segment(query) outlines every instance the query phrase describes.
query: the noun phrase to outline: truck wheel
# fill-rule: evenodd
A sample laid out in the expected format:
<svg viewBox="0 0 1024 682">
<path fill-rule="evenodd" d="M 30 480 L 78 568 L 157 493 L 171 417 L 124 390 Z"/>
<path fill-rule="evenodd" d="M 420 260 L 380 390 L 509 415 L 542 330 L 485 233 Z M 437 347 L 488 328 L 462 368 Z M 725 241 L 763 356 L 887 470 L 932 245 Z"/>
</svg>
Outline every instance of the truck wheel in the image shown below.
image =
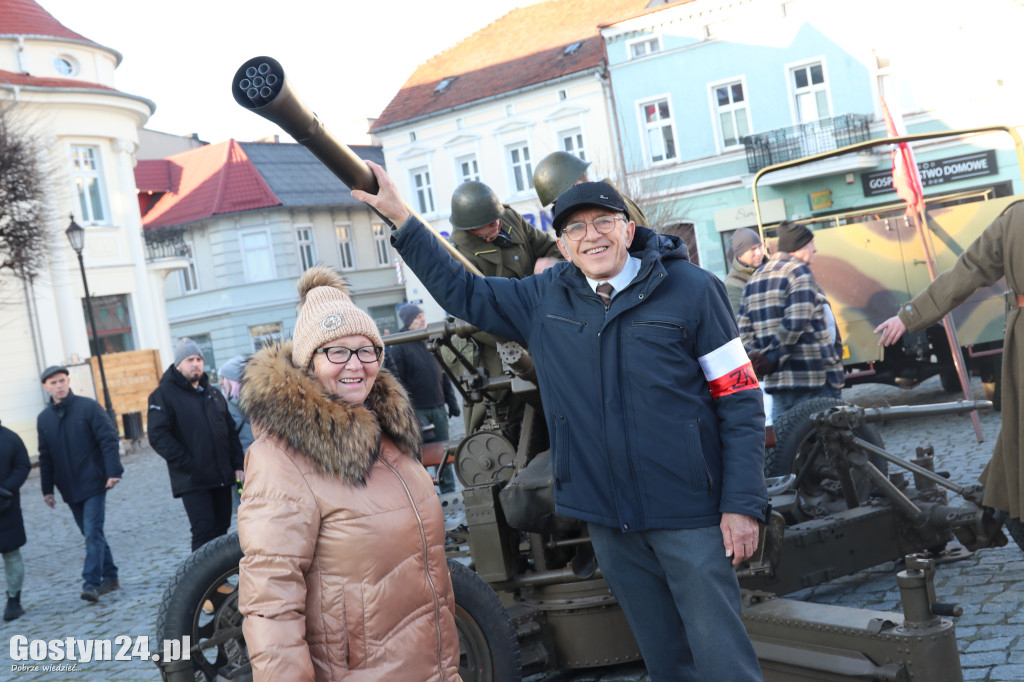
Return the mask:
<svg viewBox="0 0 1024 682">
<path fill-rule="evenodd" d="M 167 662 L 162 663 L 163 678 L 171 682 L 192 682 L 196 680 L 214 680 L 219 674 L 230 673 L 249 666 L 249 659 L 242 633 L 242 616 L 238 610 L 238 565 L 243 555 L 236 532 L 212 540 L 194 552 L 181 564 L 165 590 L 158 615 L 156 637 L 157 643 L 191 637 L 191 664 Z M 252 679 L 244 673 L 229 679 Z"/>
<path fill-rule="evenodd" d="M 942 386 L 943 391 L 950 393 L 962 393 L 962 388 L 960 384 L 959 377 L 955 368 L 941 370 L 939 374 L 941 388 Z"/>
<path fill-rule="evenodd" d="M 455 620 L 460 642 L 459 672 L 463 682 L 520 682 L 522 678 L 520 651 L 517 633 L 507 611 L 496 594 L 480 576 L 459 562 L 448 558 L 448 565 L 451 576 L 455 598 Z"/>
<path fill-rule="evenodd" d="M 811 415 L 834 407 L 849 404 L 837 398 L 816 398 L 799 403 L 781 416 L 775 423 L 777 446 L 774 450 L 770 470 L 766 461 L 766 476 L 781 476 L 799 472 L 800 467 L 820 446 L 817 432 L 810 420 Z M 847 509 L 837 481 L 825 480 L 812 473 L 801 483 L 799 508 L 804 518 L 816 518 Z M 885 447 L 882 439 L 874 427 L 866 423 L 854 432 L 858 437 L 878 447 Z M 854 476 L 858 499 L 863 502 L 871 495 L 870 479 L 855 471 Z M 871 462 L 885 474 L 888 470 L 887 463 L 879 457 L 872 455 Z"/>
<path fill-rule="evenodd" d="M 1021 550 L 1024 550 L 1024 520 L 1017 518 L 1008 518 L 1005 523 L 1005 525 L 1010 534 Z"/>
</svg>

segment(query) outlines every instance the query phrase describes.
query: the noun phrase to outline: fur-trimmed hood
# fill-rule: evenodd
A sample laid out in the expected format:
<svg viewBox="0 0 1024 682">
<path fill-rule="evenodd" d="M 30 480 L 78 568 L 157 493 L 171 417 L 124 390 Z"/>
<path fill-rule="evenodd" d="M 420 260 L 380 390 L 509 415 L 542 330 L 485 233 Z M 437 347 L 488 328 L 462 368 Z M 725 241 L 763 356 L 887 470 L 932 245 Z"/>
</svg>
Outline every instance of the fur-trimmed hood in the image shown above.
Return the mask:
<svg viewBox="0 0 1024 682">
<path fill-rule="evenodd" d="M 327 394 L 317 379 L 292 363 L 292 341 L 264 348 L 246 365 L 239 402 L 253 424 L 255 433 L 268 432 L 282 439 L 288 447 L 304 454 L 325 474 L 336 476 L 351 484 L 363 484 L 380 453 L 382 432 L 388 436 L 402 452 L 418 459 L 421 455 L 422 435 L 418 420 L 405 391 L 387 370 L 381 369 L 372 388 L 365 405 L 354 405 Z"/>
</svg>

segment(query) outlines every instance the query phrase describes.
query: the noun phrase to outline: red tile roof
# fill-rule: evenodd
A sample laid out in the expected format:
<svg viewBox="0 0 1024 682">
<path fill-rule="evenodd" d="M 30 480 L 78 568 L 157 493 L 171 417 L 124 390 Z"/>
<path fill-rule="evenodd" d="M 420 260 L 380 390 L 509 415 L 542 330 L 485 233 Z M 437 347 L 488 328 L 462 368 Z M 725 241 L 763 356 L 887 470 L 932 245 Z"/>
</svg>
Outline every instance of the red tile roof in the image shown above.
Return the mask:
<svg viewBox="0 0 1024 682">
<path fill-rule="evenodd" d="M 371 131 L 378 131 L 403 122 L 453 107 L 593 68 L 604 62 L 604 49 L 597 25 L 636 14 L 644 10 L 652 0 L 549 0 L 514 10 L 417 68 L 372 126 Z M 445 78 L 454 79 L 442 92 L 434 92 Z M 573 51 L 566 54 L 566 48 L 576 42 L 582 43 Z"/>
<path fill-rule="evenodd" d="M 281 200 L 273 193 L 239 144 L 234 139 L 189 150 L 158 161 L 140 161 L 136 168 L 137 187 L 143 191 L 166 191 L 143 217 L 143 226 L 148 229 L 184 224 L 214 216 L 283 205 Z"/>
<path fill-rule="evenodd" d="M 36 2 L 32 0 L 0 0 L 0 35 L 46 36 L 83 41 L 93 43 L 89 39 L 69 29 L 62 24 Z M 103 11 L 99 7 L 96 11 Z"/>
<path fill-rule="evenodd" d="M 74 79 L 45 77 L 35 77 L 30 75 L 0 70 L 0 83 L 22 86 L 29 86 L 49 88 L 71 88 L 100 89 L 113 92 L 118 92 L 114 87 Z"/>
</svg>

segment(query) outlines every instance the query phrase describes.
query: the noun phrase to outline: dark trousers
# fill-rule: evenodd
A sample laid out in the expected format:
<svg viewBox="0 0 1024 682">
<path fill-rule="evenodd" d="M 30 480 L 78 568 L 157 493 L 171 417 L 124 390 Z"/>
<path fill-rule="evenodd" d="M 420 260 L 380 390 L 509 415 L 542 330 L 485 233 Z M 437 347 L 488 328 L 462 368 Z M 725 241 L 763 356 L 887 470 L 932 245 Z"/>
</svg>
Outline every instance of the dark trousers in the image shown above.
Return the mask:
<svg viewBox="0 0 1024 682">
<path fill-rule="evenodd" d="M 190 548 L 194 551 L 212 539 L 226 534 L 230 526 L 232 511 L 232 498 L 230 485 L 182 494 L 181 498 L 191 526 L 192 543 Z"/>
<path fill-rule="evenodd" d="M 118 581 L 118 569 L 113 560 L 111 551 L 106 541 L 103 528 L 105 519 L 105 491 L 80 502 L 68 504 L 77 525 L 85 538 L 86 552 L 82 575 L 84 588 L 99 589 L 103 583 L 112 583 Z"/>
<path fill-rule="evenodd" d="M 753 647 L 740 619 L 741 599 L 739 585 L 730 559 L 726 558 L 722 534 L 719 526 L 680 530 L 658 530 L 624 533 L 617 529 L 590 523 L 588 527 L 596 556 L 604 577 L 623 610 L 641 650 L 651 682 L 746 682 L 763 680 Z"/>
</svg>

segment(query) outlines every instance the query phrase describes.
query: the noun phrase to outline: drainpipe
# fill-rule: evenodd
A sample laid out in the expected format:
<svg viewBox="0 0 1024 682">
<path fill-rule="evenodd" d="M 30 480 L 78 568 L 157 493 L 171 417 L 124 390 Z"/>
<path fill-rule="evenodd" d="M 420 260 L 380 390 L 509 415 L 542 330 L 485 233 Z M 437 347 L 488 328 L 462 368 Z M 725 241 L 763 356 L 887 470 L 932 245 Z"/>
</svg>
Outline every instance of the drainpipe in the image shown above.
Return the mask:
<svg viewBox="0 0 1024 682">
<path fill-rule="evenodd" d="M 615 147 L 618 151 L 619 171 L 624 190 L 629 193 L 622 141 L 620 132 L 614 93 L 610 78 L 609 63 L 606 40 L 601 40 L 604 52 L 604 62 L 603 69 L 604 73 L 598 72 L 595 76 L 599 81 L 605 91 L 605 95 L 607 115 L 612 119 L 614 126 Z"/>
</svg>

